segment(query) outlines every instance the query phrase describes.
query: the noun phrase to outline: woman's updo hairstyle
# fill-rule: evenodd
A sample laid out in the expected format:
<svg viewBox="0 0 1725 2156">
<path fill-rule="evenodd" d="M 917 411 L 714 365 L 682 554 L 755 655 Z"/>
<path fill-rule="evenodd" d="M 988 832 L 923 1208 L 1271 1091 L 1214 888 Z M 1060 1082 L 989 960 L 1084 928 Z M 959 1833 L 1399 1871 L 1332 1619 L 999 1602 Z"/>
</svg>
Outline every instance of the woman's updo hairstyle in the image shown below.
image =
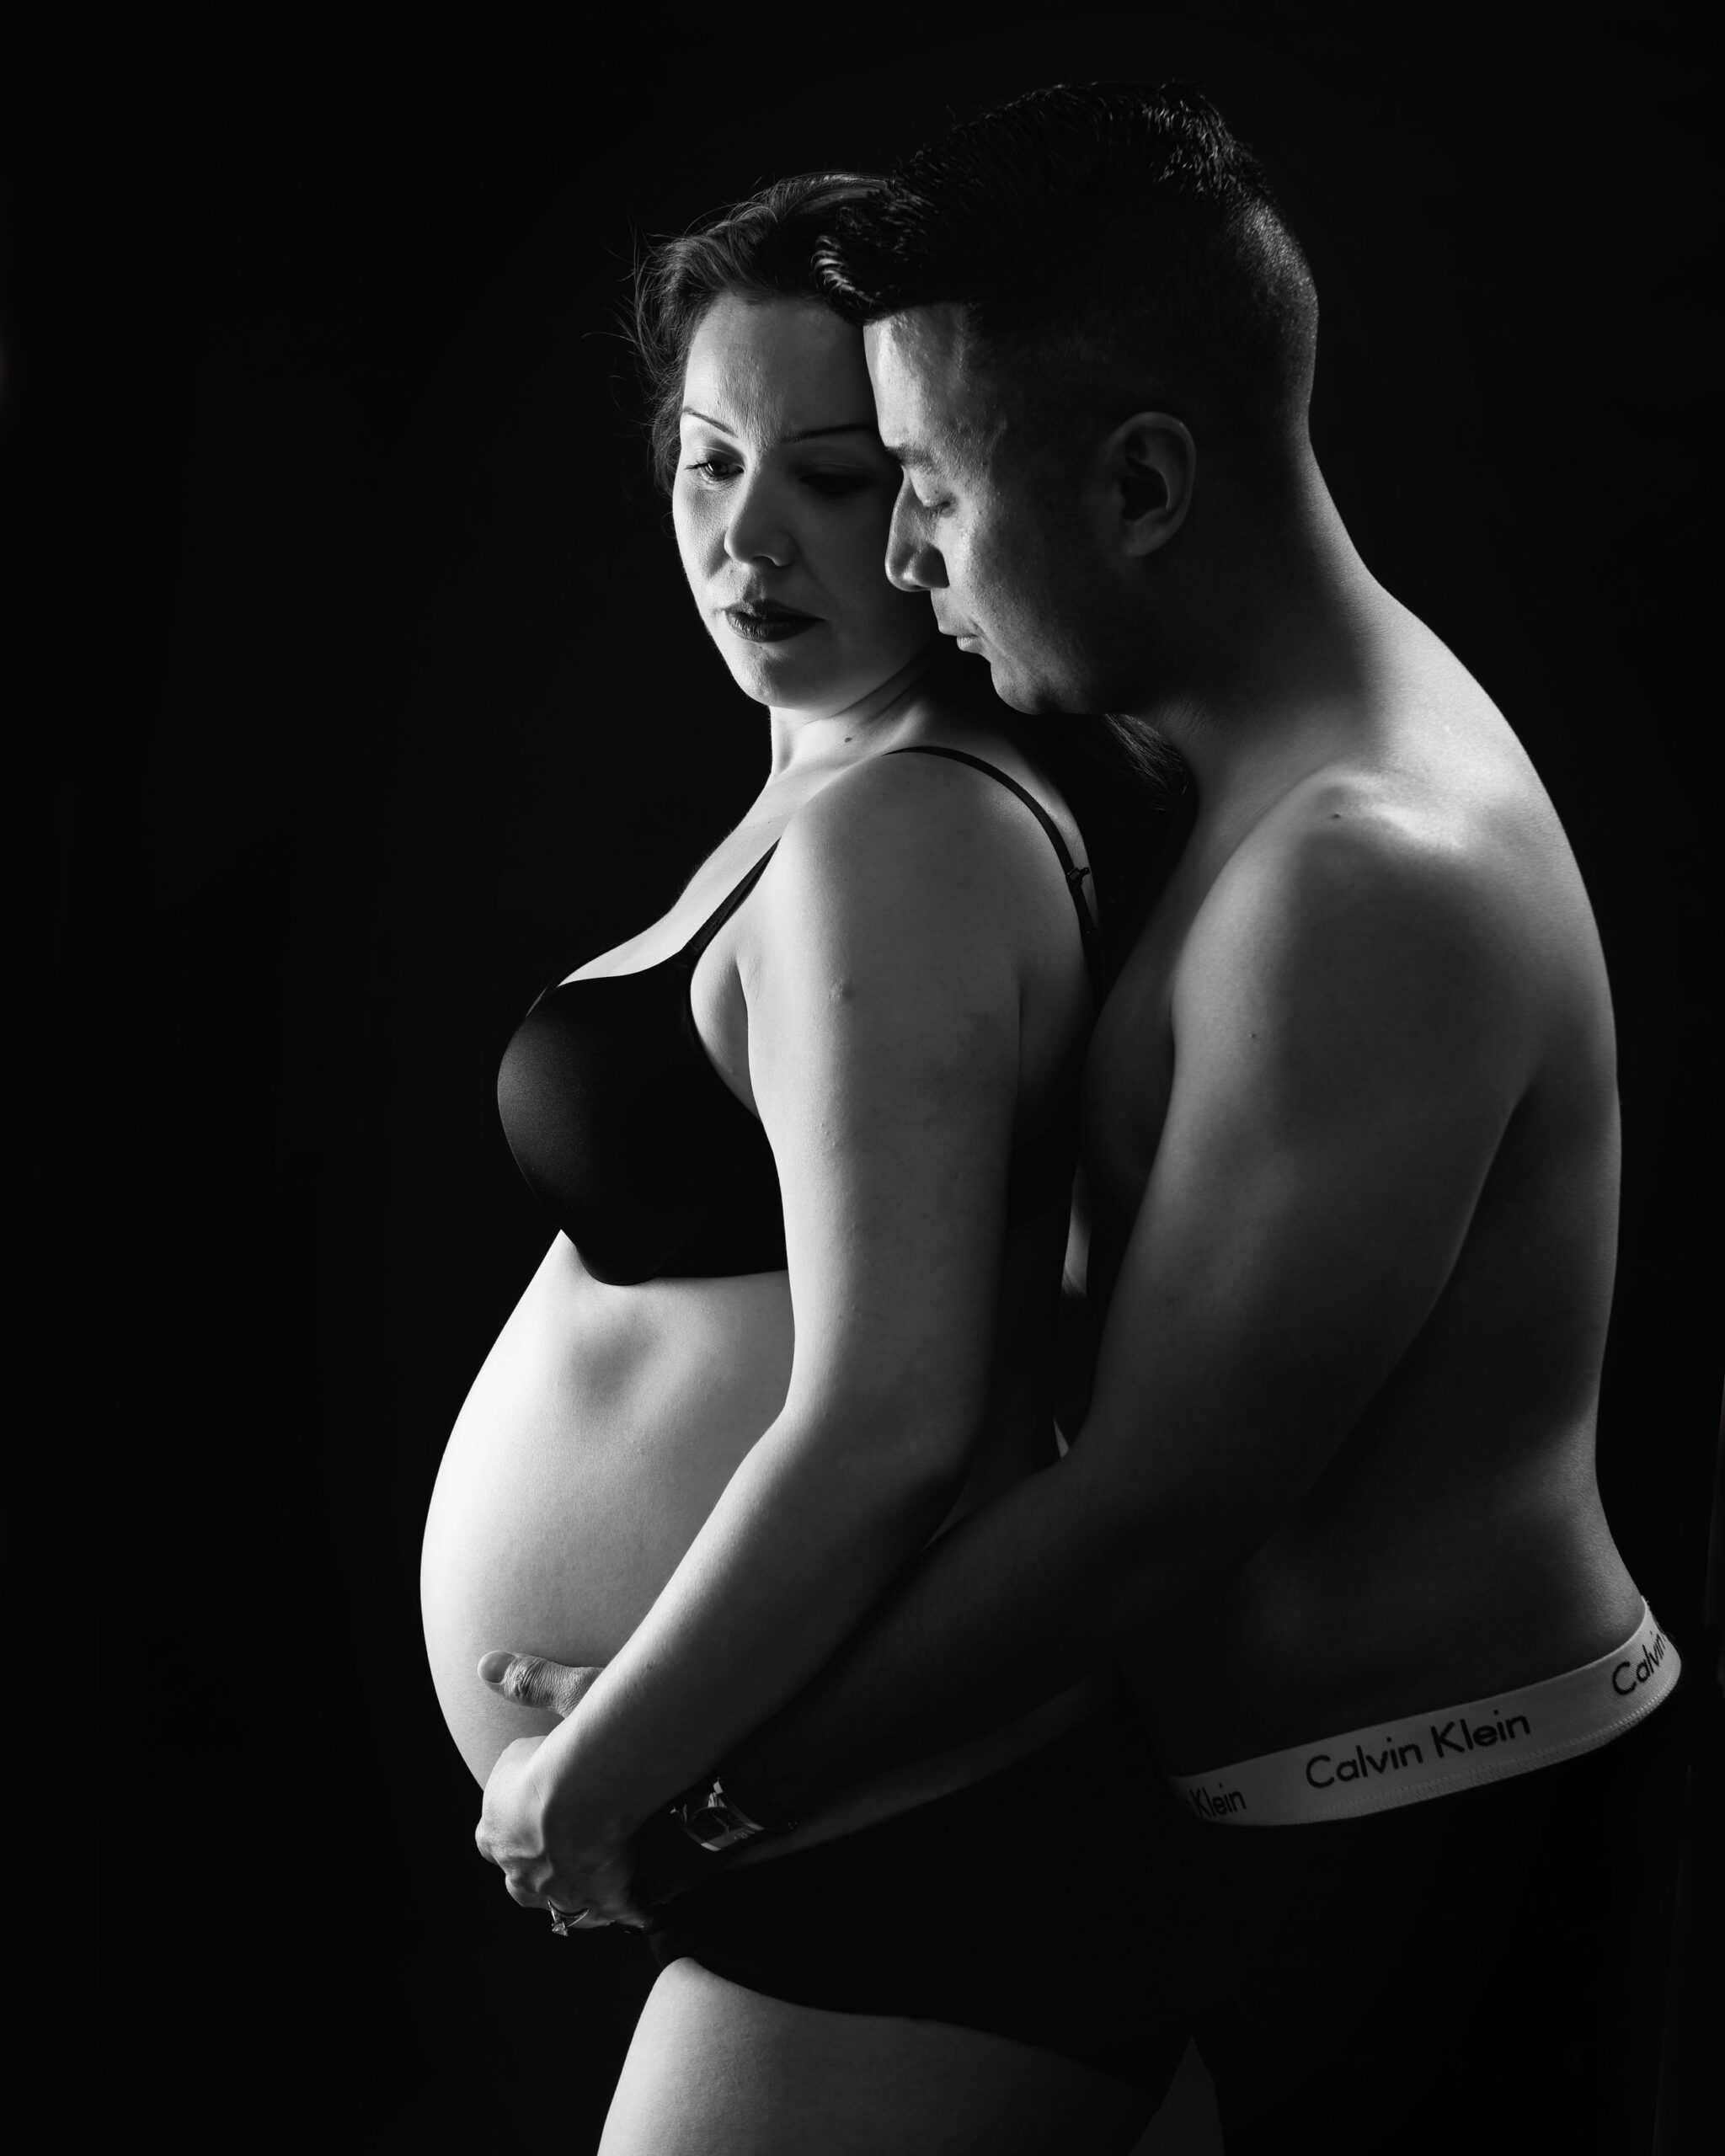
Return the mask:
<svg viewBox="0 0 1725 2156">
<path fill-rule="evenodd" d="M 689 347 L 698 323 L 716 300 L 729 295 L 756 303 L 789 298 L 826 304 L 826 295 L 814 266 L 817 243 L 841 209 L 865 200 L 878 184 L 865 175 L 823 171 L 777 181 L 748 200 L 709 214 L 682 235 L 651 243 L 635 265 L 632 340 L 647 392 L 651 451 L 655 475 L 668 493 L 674 483 L 678 457 L 680 408 Z"/>
</svg>

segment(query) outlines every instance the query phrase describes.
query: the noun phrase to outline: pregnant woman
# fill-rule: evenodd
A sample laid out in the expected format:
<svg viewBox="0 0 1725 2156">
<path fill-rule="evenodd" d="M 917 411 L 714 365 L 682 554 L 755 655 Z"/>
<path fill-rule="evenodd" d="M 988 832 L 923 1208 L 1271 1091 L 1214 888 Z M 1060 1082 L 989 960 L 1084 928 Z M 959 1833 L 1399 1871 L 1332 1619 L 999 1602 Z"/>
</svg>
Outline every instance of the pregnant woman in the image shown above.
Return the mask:
<svg viewBox="0 0 1725 2156">
<path fill-rule="evenodd" d="M 1076 1084 L 1097 990 L 1086 845 L 1055 776 L 1104 744 L 1104 721 L 1020 718 L 941 644 L 939 595 L 894 589 L 882 567 L 900 469 L 879 436 L 861 337 L 824 307 L 813 264 L 817 235 L 867 183 L 828 176 L 783 183 L 649 258 L 637 308 L 681 562 L 697 604 L 735 680 L 769 712 L 772 771 L 755 803 L 660 919 L 542 995 L 504 1057 L 499 1102 L 515 1157 L 560 1230 L 475 1381 L 447 1446 L 425 1529 L 422 1588 L 428 1652 L 448 1726 L 486 1796 L 481 1839 L 518 1899 L 569 1929 L 644 1915 L 627 1893 L 635 1833 L 807 1682 L 931 1535 L 1055 1457 L 1049 1369 L 1070 1205 Z M 1106 1896 L 1046 1852 L 1101 1833 L 1135 1766 L 1130 1734 L 1097 1678 L 980 1741 L 836 1795 L 794 1828 L 762 1838 L 649 1933 L 662 1963 L 606 2132 L 608 2152 L 1125 2148 L 1172 2063 L 1108 1975 L 1130 1881 Z M 605 1668 L 565 1721 L 514 1704 L 475 1674 L 489 1649 Z M 1153 825 L 1155 776 L 1125 756 L 1123 783 Z M 745 1837 L 732 1791 L 706 1814 Z"/>
</svg>

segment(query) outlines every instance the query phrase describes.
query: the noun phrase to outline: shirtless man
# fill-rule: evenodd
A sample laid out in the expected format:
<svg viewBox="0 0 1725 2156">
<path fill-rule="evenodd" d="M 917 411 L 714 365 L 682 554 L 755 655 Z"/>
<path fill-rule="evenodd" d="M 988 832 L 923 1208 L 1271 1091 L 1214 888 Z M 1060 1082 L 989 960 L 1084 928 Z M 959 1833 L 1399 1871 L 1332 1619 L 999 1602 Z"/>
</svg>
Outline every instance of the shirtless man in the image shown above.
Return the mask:
<svg viewBox="0 0 1725 2156">
<path fill-rule="evenodd" d="M 988 1728 L 1113 1657 L 1140 1703 L 1176 1801 L 1147 1783 L 1171 1854 L 1161 1935 L 1142 1940 L 1215 2073 L 1231 2150 L 1338 2144 L 1578 2149 L 1632 2140 L 1646 2090 L 1646 2044 L 1614 2021 L 1615 1892 L 1638 1860 L 1621 1812 L 1645 1786 L 1677 1662 L 1612 1545 L 1594 1478 L 1594 1419 L 1615 1258 L 1618 1131 L 1610 998 L 1589 904 L 1555 812 L 1507 723 L 1451 654 L 1375 580 L 1351 544 L 1315 463 L 1306 426 L 1317 310 L 1310 272 L 1251 161 L 1209 106 L 1180 90 L 1119 87 L 1038 92 L 912 157 L 876 204 L 847 214 L 831 262 L 835 302 L 866 330 L 883 437 L 905 468 L 888 565 L 1024 712 L 1118 709 L 1151 720 L 1185 755 L 1199 802 L 1190 838 L 1130 950 L 1097 1027 L 1085 1086 L 1091 1305 L 1104 1314 L 1089 1417 L 1066 1458 L 938 1539 L 820 1682 L 737 1753 L 708 1811 L 764 1809 Z M 1041 1866 L 1107 1859 L 1063 1848 L 1059 1819 L 1026 1819 L 1022 1895 Z"/>
</svg>

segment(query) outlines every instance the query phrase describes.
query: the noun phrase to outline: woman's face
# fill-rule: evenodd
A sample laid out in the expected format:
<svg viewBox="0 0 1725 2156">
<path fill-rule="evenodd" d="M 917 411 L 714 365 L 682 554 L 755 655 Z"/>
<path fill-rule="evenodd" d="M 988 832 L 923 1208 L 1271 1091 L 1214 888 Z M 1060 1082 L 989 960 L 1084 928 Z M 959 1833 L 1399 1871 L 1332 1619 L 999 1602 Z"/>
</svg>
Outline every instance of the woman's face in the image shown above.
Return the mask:
<svg viewBox="0 0 1725 2156">
<path fill-rule="evenodd" d="M 740 686 L 763 704 L 814 716 L 835 716 L 906 665 L 938 633 L 926 594 L 895 590 L 884 568 L 888 533 L 900 473 L 880 445 L 861 335 L 815 302 L 786 300 L 753 304 L 724 295 L 697 325 L 686 361 L 673 518 L 684 568 L 701 613 Z"/>
</svg>

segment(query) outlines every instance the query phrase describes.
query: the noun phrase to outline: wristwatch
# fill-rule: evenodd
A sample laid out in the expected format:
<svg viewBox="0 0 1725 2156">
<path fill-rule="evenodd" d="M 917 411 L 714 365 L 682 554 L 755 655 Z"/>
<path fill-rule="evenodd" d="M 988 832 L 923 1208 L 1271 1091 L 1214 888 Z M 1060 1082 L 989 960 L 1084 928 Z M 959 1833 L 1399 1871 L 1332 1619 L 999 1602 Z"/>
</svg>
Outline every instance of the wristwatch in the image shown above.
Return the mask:
<svg viewBox="0 0 1725 2156">
<path fill-rule="evenodd" d="M 729 1851 L 760 1837 L 788 1833 L 797 1823 L 789 1814 L 745 1786 L 729 1770 L 721 1769 L 708 1780 L 696 1784 L 671 1803 L 670 1813 L 683 1833 L 700 1846 L 714 1854 Z"/>
</svg>

